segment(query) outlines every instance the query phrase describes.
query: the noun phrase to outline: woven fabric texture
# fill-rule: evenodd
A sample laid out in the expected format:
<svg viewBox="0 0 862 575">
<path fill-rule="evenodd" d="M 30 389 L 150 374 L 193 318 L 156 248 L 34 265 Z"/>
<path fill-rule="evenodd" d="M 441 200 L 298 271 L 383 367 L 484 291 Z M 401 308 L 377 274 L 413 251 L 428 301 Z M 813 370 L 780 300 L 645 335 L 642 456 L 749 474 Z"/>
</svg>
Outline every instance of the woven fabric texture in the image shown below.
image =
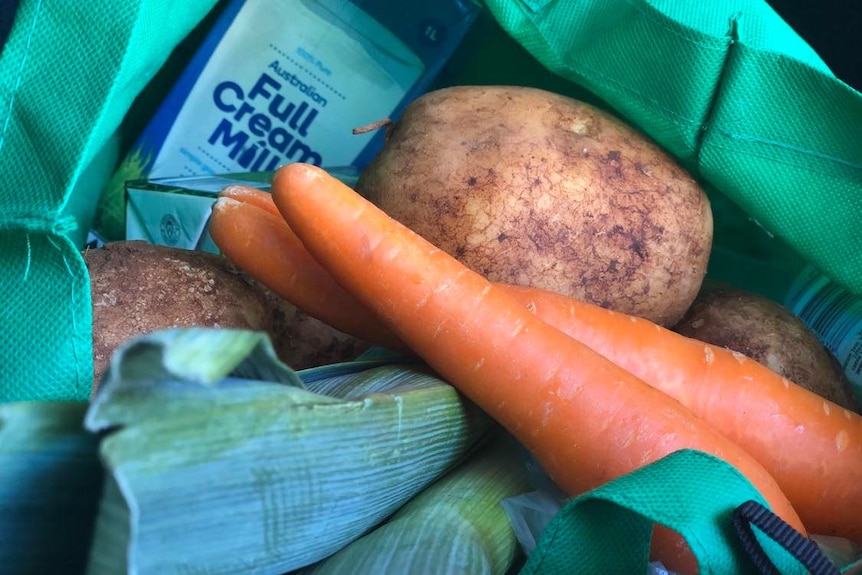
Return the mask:
<svg viewBox="0 0 862 575">
<path fill-rule="evenodd" d="M 0 58 L 0 266 L 0 295 L 5 301 L 0 317 L 0 401 L 88 398 L 92 385 L 92 313 L 88 274 L 78 247 L 67 236 L 78 223 L 64 214 L 69 202 L 96 203 L 100 187 L 75 187 L 77 180 L 118 127 L 130 105 L 177 44 L 212 7 L 216 0 L 160 0 L 69 2 L 23 0 L 18 8 L 13 26 Z"/>
</svg>

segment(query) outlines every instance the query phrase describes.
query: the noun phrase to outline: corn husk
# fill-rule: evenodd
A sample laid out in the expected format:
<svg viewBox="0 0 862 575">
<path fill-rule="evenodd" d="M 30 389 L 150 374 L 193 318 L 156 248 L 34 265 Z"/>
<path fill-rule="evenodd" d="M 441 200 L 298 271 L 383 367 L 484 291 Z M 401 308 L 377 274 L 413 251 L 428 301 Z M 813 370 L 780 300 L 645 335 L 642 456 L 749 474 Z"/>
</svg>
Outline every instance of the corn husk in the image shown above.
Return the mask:
<svg viewBox="0 0 862 575">
<path fill-rule="evenodd" d="M 85 566 L 102 487 L 103 471 L 97 455 L 97 438 L 83 430 L 83 419 L 87 404 L 83 402 L 22 402 L 0 404 L 0 574 L 82 573 Z"/>
<path fill-rule="evenodd" d="M 361 536 L 454 466 L 494 426 L 490 419 L 420 365 L 395 365 L 373 360 L 310 370 L 305 378 L 278 362 L 264 334 L 229 330 L 186 329 L 152 333 L 121 348 L 85 420 L 89 429 L 106 433 L 98 449 L 108 475 L 88 568 L 91 575 L 125 572 L 138 574 L 199 573 L 284 573 L 319 561 Z"/>
<path fill-rule="evenodd" d="M 302 571 L 302 575 L 333 575 L 347 573 L 354 575 L 437 575 L 441 573 L 459 573 L 475 575 L 505 575 L 522 554 L 513 529 L 501 504 L 501 500 L 529 490 L 528 475 L 520 449 L 511 437 L 502 433 L 461 465 L 411 500 L 382 525 L 323 561 Z"/>
</svg>

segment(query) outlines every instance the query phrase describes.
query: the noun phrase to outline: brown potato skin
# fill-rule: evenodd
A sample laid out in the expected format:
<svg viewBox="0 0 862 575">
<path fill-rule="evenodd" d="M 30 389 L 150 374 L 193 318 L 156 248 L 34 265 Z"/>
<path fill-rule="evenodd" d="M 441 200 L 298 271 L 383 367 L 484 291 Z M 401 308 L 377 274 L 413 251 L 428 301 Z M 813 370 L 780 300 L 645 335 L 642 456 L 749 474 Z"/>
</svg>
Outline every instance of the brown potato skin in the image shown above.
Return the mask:
<svg viewBox="0 0 862 575">
<path fill-rule="evenodd" d="M 852 388 L 836 358 L 824 347 L 809 328 L 787 308 L 767 298 L 736 288 L 711 284 L 704 287 L 682 320 L 672 328 L 676 332 L 698 340 L 728 348 L 756 360 L 797 384 L 849 410 L 860 413 L 860 406 Z"/>
<path fill-rule="evenodd" d="M 305 314 L 236 268 L 223 256 L 202 252 L 171 248 L 137 240 L 112 242 L 101 248 L 83 251 L 83 256 L 89 271 L 93 314 L 94 381 L 98 384 L 114 351 L 129 338 L 156 330 L 174 327 L 205 327 L 249 329 L 268 333 L 279 358 L 295 370 L 352 359 L 369 347 L 367 343 L 342 333 Z"/>
<path fill-rule="evenodd" d="M 663 150 L 640 133 L 604 111 L 567 97 L 534 88 L 506 86 L 458 86 L 429 92 L 409 105 L 390 133 L 384 147 L 358 179 L 357 190 L 396 219 L 492 281 L 538 286 L 670 326 L 680 319 L 696 295 L 705 274 L 712 241 L 713 221 L 709 200 L 699 184 Z"/>
</svg>

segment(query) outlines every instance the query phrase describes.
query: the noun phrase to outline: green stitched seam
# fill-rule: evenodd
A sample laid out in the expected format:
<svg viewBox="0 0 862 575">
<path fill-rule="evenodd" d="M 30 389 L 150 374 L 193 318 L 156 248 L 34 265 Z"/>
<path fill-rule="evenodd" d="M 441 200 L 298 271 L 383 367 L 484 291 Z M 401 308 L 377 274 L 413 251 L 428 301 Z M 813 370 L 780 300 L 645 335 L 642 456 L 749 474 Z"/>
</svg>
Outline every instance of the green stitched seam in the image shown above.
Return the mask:
<svg viewBox="0 0 862 575">
<path fill-rule="evenodd" d="M 646 19 L 657 25 L 672 34 L 680 38 L 689 44 L 702 47 L 716 51 L 723 50 L 725 47 L 720 47 L 711 43 L 695 41 L 677 28 L 666 25 L 666 18 L 673 20 L 658 8 L 646 2 L 635 0 L 624 0 L 634 8 Z M 694 30 L 699 36 L 703 33 L 690 25 L 682 25 L 687 30 Z M 650 9 L 645 9 L 646 5 Z"/>
<path fill-rule="evenodd" d="M 82 344 L 79 335 L 78 313 L 70 314 L 72 326 L 71 344 L 75 361 L 75 380 L 78 386 L 76 390 L 76 399 L 87 400 L 90 395 L 92 383 L 88 386 L 81 369 L 82 363 L 81 357 L 87 357 L 87 354 L 82 353 Z M 77 310 L 79 303 L 76 295 L 81 292 L 76 285 L 76 275 L 71 266 L 68 258 L 64 253 L 63 247 L 59 245 L 55 236 L 49 236 L 48 241 L 57 252 L 61 254 L 63 264 L 66 271 L 72 281 L 70 288 L 69 294 L 71 309 Z"/>
<path fill-rule="evenodd" d="M 825 154 L 808 149 L 780 142 L 743 134 L 730 132 L 718 129 L 713 129 L 713 134 L 717 133 L 728 140 L 733 140 L 766 146 L 771 146 L 779 149 L 833 162 L 834 163 L 855 170 L 862 170 L 862 165 L 838 157 Z M 773 155 L 764 153 L 756 147 L 750 150 L 746 150 L 746 154 L 767 160 L 772 163 L 785 165 L 796 168 L 801 168 L 798 162 L 777 158 Z M 738 148 L 728 145 L 720 140 L 715 140 L 710 143 L 710 150 L 725 150 L 738 153 Z M 833 172 L 817 165 L 805 166 L 806 171 L 834 176 Z"/>
<path fill-rule="evenodd" d="M 731 139 L 766 145 L 783 149 L 844 165 L 853 169 L 862 170 L 862 164 L 855 163 L 839 157 L 823 153 L 810 149 L 785 143 L 780 141 L 772 140 L 744 134 L 734 133 L 723 130 L 717 130 L 723 135 Z"/>
<path fill-rule="evenodd" d="M 39 15 L 42 7 L 42 1 L 38 0 L 35 11 L 27 37 L 18 73 L 16 77 L 15 85 L 12 88 L 6 112 L 6 116 L 0 135 L 0 154 L 2 152 L 10 124 L 11 126 L 12 111 L 14 107 L 15 97 L 21 85 L 33 38 L 34 38 Z"/>
<path fill-rule="evenodd" d="M 739 21 L 741 17 L 741 12 L 731 17 L 727 34 L 728 42 L 726 51 L 714 90 L 706 110 L 705 116 L 696 137 L 694 152 L 694 157 L 697 158 L 698 166 L 700 166 L 700 160 L 703 144 L 705 139 L 717 106 L 724 82 L 727 76 L 730 62 L 739 41 Z"/>
<path fill-rule="evenodd" d="M 25 233 L 26 253 L 26 258 L 25 265 L 22 282 L 25 283 L 28 281 L 31 268 L 32 255 L 32 251 L 30 237 L 30 233 Z"/>
</svg>

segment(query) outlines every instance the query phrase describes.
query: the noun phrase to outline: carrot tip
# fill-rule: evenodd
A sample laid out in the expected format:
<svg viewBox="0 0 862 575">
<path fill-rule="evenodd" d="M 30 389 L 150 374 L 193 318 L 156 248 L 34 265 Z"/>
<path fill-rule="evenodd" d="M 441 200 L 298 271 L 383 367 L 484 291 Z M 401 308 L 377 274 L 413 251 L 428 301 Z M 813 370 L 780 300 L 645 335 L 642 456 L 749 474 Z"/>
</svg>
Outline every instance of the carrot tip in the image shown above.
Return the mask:
<svg viewBox="0 0 862 575">
<path fill-rule="evenodd" d="M 241 202 L 232 197 L 226 196 L 218 196 L 212 207 L 213 211 L 219 210 L 223 210 L 227 208 L 235 207 L 241 205 Z"/>
<path fill-rule="evenodd" d="M 230 184 L 222 189 L 219 194 L 220 197 L 230 197 L 241 198 L 250 196 L 261 192 L 259 190 L 236 184 Z"/>
</svg>

